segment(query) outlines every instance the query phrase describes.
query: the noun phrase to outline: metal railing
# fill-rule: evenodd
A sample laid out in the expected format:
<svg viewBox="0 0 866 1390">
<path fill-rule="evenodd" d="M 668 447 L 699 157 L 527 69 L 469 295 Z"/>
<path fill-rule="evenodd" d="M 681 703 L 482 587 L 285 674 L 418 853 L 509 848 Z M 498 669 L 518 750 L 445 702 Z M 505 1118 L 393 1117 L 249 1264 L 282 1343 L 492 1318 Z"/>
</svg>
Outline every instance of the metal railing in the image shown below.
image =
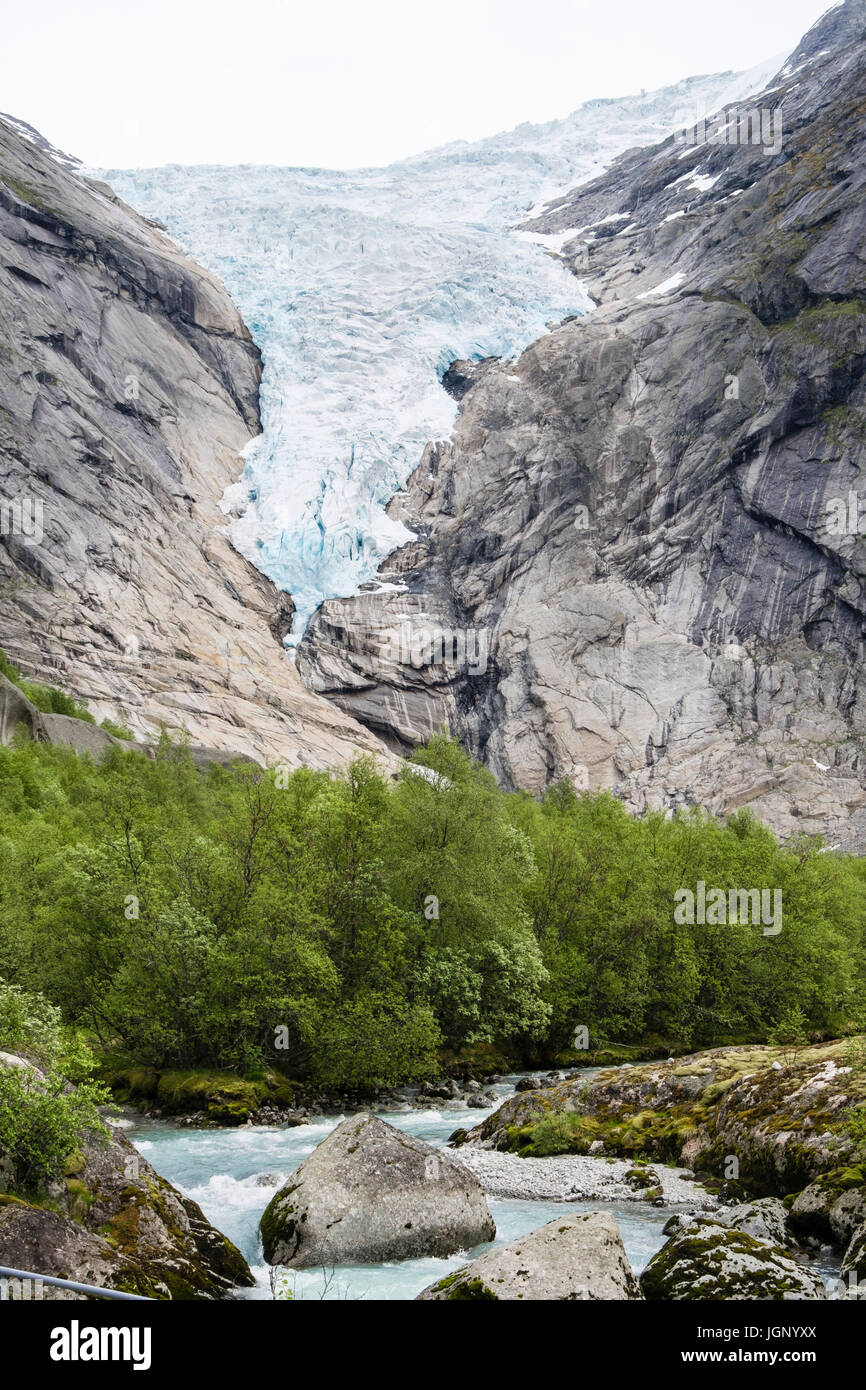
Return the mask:
<svg viewBox="0 0 866 1390">
<path fill-rule="evenodd" d="M 56 1277 L 0 1266 L 0 1301 L 7 1301 L 7 1295 L 6 1280 L 12 1278 L 31 1281 L 67 1289 L 76 1292 L 97 1297 L 122 1301 L 156 1301 L 148 1297 L 81 1283 Z"/>
</svg>

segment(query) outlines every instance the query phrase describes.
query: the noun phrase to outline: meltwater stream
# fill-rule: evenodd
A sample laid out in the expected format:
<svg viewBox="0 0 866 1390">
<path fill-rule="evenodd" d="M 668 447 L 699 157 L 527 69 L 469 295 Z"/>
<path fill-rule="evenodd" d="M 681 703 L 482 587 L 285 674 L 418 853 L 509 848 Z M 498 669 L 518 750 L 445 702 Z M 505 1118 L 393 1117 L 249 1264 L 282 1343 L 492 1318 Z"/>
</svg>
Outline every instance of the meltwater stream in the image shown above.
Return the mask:
<svg viewBox="0 0 866 1390">
<path fill-rule="evenodd" d="M 761 88 L 783 60 L 779 57 L 747 73 L 693 78 L 661 91 L 609 101 L 590 101 L 564 120 L 529 126 L 473 144 L 460 142 L 388 167 L 347 172 L 248 165 L 99 171 L 119 195 L 141 212 L 162 222 L 186 252 L 222 278 L 263 353 L 262 435 L 247 448 L 242 478 L 223 499 L 232 543 L 296 601 L 292 645 L 323 598 L 352 595 L 412 533 L 385 514 L 385 506 L 420 461 L 426 442 L 449 437 L 457 406 L 439 383 L 451 360 L 496 356 L 509 360 L 565 316 L 585 313 L 592 305 L 580 283 L 535 238 L 513 230 L 535 205 L 593 177 L 629 146 L 652 143 Z M 699 172 L 703 152 L 697 149 L 692 167 Z M 129 364 L 146 378 L 147 363 Z"/>
<path fill-rule="evenodd" d="M 270 1299 L 272 1295 L 258 1233 L 258 1223 L 264 1208 L 291 1171 L 333 1130 L 344 1116 L 332 1115 L 295 1128 L 252 1126 L 229 1129 L 190 1129 L 168 1121 L 138 1120 L 125 1133 L 158 1172 L 199 1203 L 208 1219 L 234 1242 L 248 1261 L 258 1282 L 254 1289 L 241 1291 L 246 1298 Z M 297 1299 L 408 1300 L 488 1247 L 444 1258 L 429 1258 L 377 1265 L 280 1272 L 280 1283 Z M 631 1264 L 639 1272 L 664 1241 L 662 1230 L 671 1213 L 638 1202 L 606 1203 L 569 1202 L 570 1209 L 611 1211 L 617 1217 Z M 436 1146 L 444 1146 L 454 1129 L 479 1122 L 496 1109 L 478 1110 L 443 1105 L 441 1109 L 381 1112 L 385 1121 Z M 534 1201 L 487 1199 L 497 1228 L 496 1244 L 508 1242 L 562 1215 L 562 1202 Z M 513 1092 L 516 1075 L 493 1087 L 502 1099 Z"/>
<path fill-rule="evenodd" d="M 247 1260 L 257 1280 L 255 1288 L 239 1292 L 244 1298 L 269 1299 L 273 1296 L 258 1233 L 258 1222 L 268 1202 L 298 1164 L 333 1130 L 344 1116 L 331 1114 L 299 1127 L 246 1126 L 232 1129 L 192 1129 L 171 1122 L 135 1119 L 125 1133 L 156 1170 L 199 1204 L 210 1221 L 234 1241 Z M 373 1265 L 278 1272 L 280 1287 L 296 1299 L 411 1300 L 430 1284 L 462 1266 L 489 1246 L 449 1256 Z M 569 1201 L 568 1209 L 609 1211 L 617 1218 L 631 1267 L 639 1274 L 666 1239 L 662 1230 L 672 1211 L 641 1202 Z M 384 1121 L 442 1148 L 455 1129 L 480 1123 L 515 1089 L 517 1074 L 496 1083 L 497 1105 L 487 1110 L 468 1109 L 461 1102 L 443 1104 L 441 1109 L 380 1112 Z M 497 1230 L 495 1244 L 505 1244 L 561 1216 L 564 1203 L 541 1200 L 504 1200 L 487 1197 Z M 839 1256 L 824 1250 L 808 1261 L 832 1291 L 838 1287 Z M 600 1069 L 587 1068 L 584 1074 L 589 1081 Z"/>
</svg>

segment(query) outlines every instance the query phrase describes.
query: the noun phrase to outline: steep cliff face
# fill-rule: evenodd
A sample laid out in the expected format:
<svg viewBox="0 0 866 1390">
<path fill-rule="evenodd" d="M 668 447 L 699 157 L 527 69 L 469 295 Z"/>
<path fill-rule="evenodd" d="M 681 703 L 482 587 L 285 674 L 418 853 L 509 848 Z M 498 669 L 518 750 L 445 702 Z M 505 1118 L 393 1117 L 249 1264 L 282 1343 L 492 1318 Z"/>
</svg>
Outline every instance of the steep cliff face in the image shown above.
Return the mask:
<svg viewBox="0 0 866 1390">
<path fill-rule="evenodd" d="M 280 644 L 291 618 L 291 601 L 232 549 L 222 532 L 221 495 L 240 472 L 239 452 L 258 431 L 259 353 L 220 283 L 185 259 L 162 232 L 118 201 L 107 187 L 87 180 L 25 136 L 24 126 L 0 122 L 0 643 L 27 675 L 61 685 L 86 701 L 96 716 L 126 723 L 139 738 L 154 734 L 161 724 L 187 732 L 193 743 L 267 760 L 331 766 L 361 749 L 380 749 L 368 732 L 304 688 Z"/>
<path fill-rule="evenodd" d="M 391 511 L 420 537 L 391 557 L 378 576 L 396 588 L 324 605 L 299 653 L 299 667 L 309 684 L 400 747 L 448 724 L 509 785 L 536 791 L 562 775 L 582 786 L 614 788 L 636 810 L 698 803 L 719 814 L 747 804 L 782 833 L 825 832 L 833 844 L 866 845 L 865 703 L 862 691 L 866 553 L 856 513 L 866 509 L 866 3 L 850 0 L 815 26 L 768 92 L 749 103 L 764 112 L 762 135 L 732 112 L 720 135 L 707 126 L 622 157 L 605 175 L 566 196 L 531 225 L 586 283 L 598 307 L 588 318 L 563 324 L 511 363 L 460 364 L 461 409 L 451 442 L 431 447 Z"/>
</svg>

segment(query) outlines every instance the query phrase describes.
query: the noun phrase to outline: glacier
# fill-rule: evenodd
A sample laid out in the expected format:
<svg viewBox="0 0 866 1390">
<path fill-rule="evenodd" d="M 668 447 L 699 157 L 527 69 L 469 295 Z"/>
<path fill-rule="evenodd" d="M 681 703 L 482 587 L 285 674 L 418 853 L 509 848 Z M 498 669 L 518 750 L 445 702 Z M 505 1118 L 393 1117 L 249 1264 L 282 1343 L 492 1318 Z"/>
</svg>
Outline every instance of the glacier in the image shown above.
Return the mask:
<svg viewBox="0 0 866 1390">
<path fill-rule="evenodd" d="M 693 78 L 651 94 L 587 102 L 566 119 L 520 127 L 476 143 L 457 142 L 382 169 L 343 171 L 246 165 L 91 171 L 138 211 L 162 223 L 183 251 L 220 277 L 235 301 L 263 355 L 262 434 L 245 449 L 241 477 L 222 499 L 227 531 L 237 549 L 293 597 L 296 609 L 288 646 L 298 643 L 314 610 L 327 598 L 348 596 L 374 580 L 380 563 L 413 534 L 386 514 L 387 504 L 418 464 L 427 441 L 448 438 L 458 408 L 440 381 L 454 359 L 513 358 L 557 321 L 591 311 L 588 295 L 543 239 L 514 229 L 556 196 L 601 172 L 625 148 L 655 142 L 732 102 L 760 91 L 785 60 L 783 55 L 745 73 Z"/>
</svg>

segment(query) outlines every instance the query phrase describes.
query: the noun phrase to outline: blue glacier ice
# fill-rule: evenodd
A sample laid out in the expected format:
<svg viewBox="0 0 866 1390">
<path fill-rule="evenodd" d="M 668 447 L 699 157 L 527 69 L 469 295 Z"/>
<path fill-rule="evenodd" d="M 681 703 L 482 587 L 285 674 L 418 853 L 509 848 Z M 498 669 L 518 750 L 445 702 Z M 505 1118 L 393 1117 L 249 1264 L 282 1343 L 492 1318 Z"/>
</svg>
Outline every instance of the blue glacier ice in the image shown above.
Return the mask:
<svg viewBox="0 0 866 1390">
<path fill-rule="evenodd" d="M 439 381 L 454 358 L 514 357 L 552 324 L 592 307 L 582 287 L 540 239 L 512 230 L 533 208 L 602 171 L 624 148 L 657 140 L 760 88 L 781 63 L 778 58 L 746 74 L 696 78 L 645 96 L 587 103 L 565 120 L 529 126 L 472 144 L 456 143 L 382 169 L 347 172 L 248 165 L 98 171 L 120 196 L 144 214 L 161 221 L 185 251 L 223 279 L 263 353 L 262 434 L 245 449 L 241 478 L 222 500 L 232 544 L 295 599 L 294 644 L 323 598 L 352 595 L 412 533 L 386 515 L 385 506 L 419 462 L 425 443 L 449 437 L 457 407 Z"/>
</svg>

